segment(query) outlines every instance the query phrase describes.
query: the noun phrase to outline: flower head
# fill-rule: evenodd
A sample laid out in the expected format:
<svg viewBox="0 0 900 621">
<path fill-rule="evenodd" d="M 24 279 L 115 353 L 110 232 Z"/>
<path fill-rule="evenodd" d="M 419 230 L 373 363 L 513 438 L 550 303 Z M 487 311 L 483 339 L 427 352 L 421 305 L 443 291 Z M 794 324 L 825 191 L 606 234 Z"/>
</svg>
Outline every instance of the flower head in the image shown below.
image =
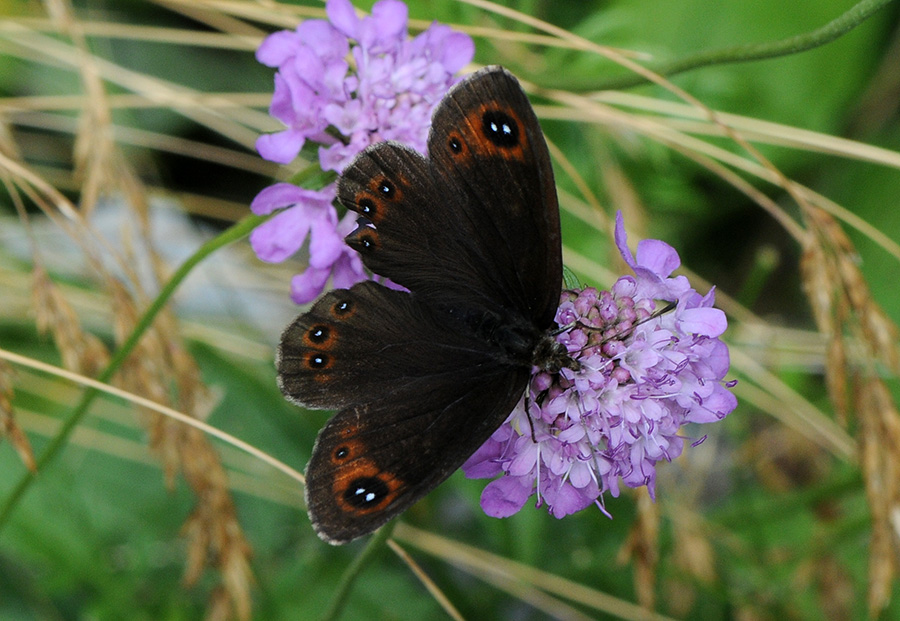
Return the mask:
<svg viewBox="0 0 900 621">
<path fill-rule="evenodd" d="M 656 463 L 678 457 L 684 448 L 683 424 L 719 421 L 736 407 L 736 399 L 723 381 L 729 367 L 728 347 L 718 338 L 728 326 L 723 312 L 712 307 L 715 292 L 700 296 L 683 276 L 669 277 L 681 263 L 675 250 L 660 240 L 640 241 L 635 258 L 628 248 L 621 213 L 617 216 L 615 237 L 618 248 L 635 275 L 620 277 L 610 291 L 585 290 L 564 292 L 555 321 L 567 328 L 557 338 L 580 364 L 580 370 L 562 369 L 557 375 L 541 371 L 532 377 L 526 394 L 507 420 L 462 467 L 470 478 L 500 477 L 486 486 L 480 503 L 487 514 L 502 518 L 518 512 L 533 494 L 558 518 L 597 503 L 601 505 L 604 491 L 618 497 L 621 483 L 629 487 L 647 486 L 651 496 L 655 495 Z M 674 310 L 654 316 L 660 302 L 674 302 Z"/>
<path fill-rule="evenodd" d="M 398 0 L 381 0 L 374 5 L 370 16 L 358 18 L 349 0 L 327 0 L 326 9 L 328 20 L 306 20 L 293 31 L 279 31 L 266 38 L 257 51 L 257 60 L 277 69 L 270 114 L 285 125 L 285 130 L 259 137 L 256 148 L 263 158 L 279 163 L 290 163 L 308 142 L 317 144 L 320 169 L 339 173 L 366 146 L 385 140 L 395 140 L 424 152 L 433 109 L 456 80 L 454 74 L 472 59 L 475 47 L 469 36 L 436 23 L 410 41 L 407 36 L 407 6 Z M 315 192 L 282 183 L 262 191 L 250 205 L 255 214 L 265 214 L 281 208 L 288 208 L 256 229 L 250 243 L 261 260 L 279 262 L 296 253 L 309 237 L 310 266 L 305 273 L 293 278 L 292 297 L 298 304 L 314 300 L 331 276 L 336 286 L 349 286 L 367 277 L 356 253 L 338 241 L 353 228 L 347 219 L 340 220 L 334 207 L 335 187 L 333 183 Z"/>
</svg>

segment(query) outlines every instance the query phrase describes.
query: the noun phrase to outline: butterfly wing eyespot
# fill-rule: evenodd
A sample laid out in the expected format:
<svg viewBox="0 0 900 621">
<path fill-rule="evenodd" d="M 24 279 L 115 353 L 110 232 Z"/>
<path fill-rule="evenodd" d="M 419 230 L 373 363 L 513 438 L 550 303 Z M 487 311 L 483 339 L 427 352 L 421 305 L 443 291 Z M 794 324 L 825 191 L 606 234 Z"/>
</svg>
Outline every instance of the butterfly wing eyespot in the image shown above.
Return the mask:
<svg viewBox="0 0 900 621">
<path fill-rule="evenodd" d="M 352 436 L 359 431 L 355 428 L 351 430 L 343 430 L 339 435 L 342 437 L 336 438 L 337 444 L 331 453 L 331 461 L 334 465 L 338 466 L 352 460 L 363 456 L 365 452 L 365 448 L 364 444 Z"/>
<path fill-rule="evenodd" d="M 331 366 L 332 358 L 326 354 L 311 351 L 307 358 L 307 365 L 310 370 L 321 372 L 327 369 Z"/>
<path fill-rule="evenodd" d="M 507 149 L 520 146 L 519 139 L 519 123 L 509 112 L 489 105 L 481 115 L 482 127 L 483 134 L 491 143 L 498 147 Z"/>
<path fill-rule="evenodd" d="M 345 238 L 346 243 L 364 257 L 371 255 L 379 250 L 381 245 L 379 241 L 379 233 L 374 229 L 365 225 L 360 226 L 352 233 Z"/>
<path fill-rule="evenodd" d="M 403 195 L 398 193 L 393 183 L 385 177 L 377 181 L 378 192 L 387 199 L 392 199 L 401 200 Z"/>
<path fill-rule="evenodd" d="M 453 154 L 458 156 L 463 154 L 464 148 L 464 144 L 459 136 L 454 134 L 451 134 L 447 142 L 448 147 Z"/>
<path fill-rule="evenodd" d="M 347 319 L 355 313 L 356 305 L 352 300 L 345 298 L 340 298 L 332 305 L 332 313 L 335 318 L 340 319 Z"/>
<path fill-rule="evenodd" d="M 357 211 L 360 215 L 364 216 L 370 221 L 375 222 L 381 212 L 378 208 L 376 202 L 371 198 L 367 196 L 363 196 L 356 199 Z"/>
<path fill-rule="evenodd" d="M 333 489 L 333 497 L 338 499 L 338 506 L 349 516 L 362 517 L 382 511 L 397 498 L 398 491 L 403 488 L 403 482 L 391 474 L 379 469 L 369 461 L 360 459 L 358 463 L 354 464 L 348 468 L 344 467 L 338 469 L 339 477 L 335 482 Z"/>
<path fill-rule="evenodd" d="M 333 457 L 332 461 L 335 463 L 340 463 L 344 461 L 352 455 L 350 447 L 346 445 L 340 445 L 333 453 Z"/>
<path fill-rule="evenodd" d="M 345 202 L 345 206 L 354 211 L 376 226 L 382 221 L 385 214 L 389 212 L 391 208 L 390 204 L 404 199 L 404 193 L 402 188 L 406 180 L 402 178 L 392 180 L 384 175 L 369 182 L 365 188 L 358 192 L 349 200 Z"/>
<path fill-rule="evenodd" d="M 353 480 L 343 488 L 342 500 L 349 511 L 360 512 L 370 512 L 380 510 L 390 499 L 391 491 L 387 482 L 379 476 L 373 477 L 359 477 Z M 390 481 L 389 475 L 384 476 Z"/>
<path fill-rule="evenodd" d="M 515 161 L 526 164 L 534 159 L 532 154 L 529 133 L 513 106 L 498 100 L 484 103 L 469 112 L 465 118 L 460 121 L 461 126 L 468 130 L 464 139 L 452 134 L 447 144 L 453 154 L 459 154 L 465 149 L 470 151 L 469 160 L 470 164 L 480 159 L 486 160 L 495 159 L 506 162 Z"/>
<path fill-rule="evenodd" d="M 306 333 L 306 343 L 311 347 L 330 347 L 336 342 L 338 330 L 334 327 L 324 324 L 314 324 Z"/>
</svg>

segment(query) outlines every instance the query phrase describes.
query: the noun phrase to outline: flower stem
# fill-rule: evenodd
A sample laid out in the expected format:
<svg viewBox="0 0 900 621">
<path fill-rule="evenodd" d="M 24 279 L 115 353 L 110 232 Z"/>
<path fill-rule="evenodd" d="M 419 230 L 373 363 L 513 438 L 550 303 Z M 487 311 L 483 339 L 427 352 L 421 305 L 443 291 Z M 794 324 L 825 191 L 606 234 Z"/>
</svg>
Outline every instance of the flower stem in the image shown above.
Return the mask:
<svg viewBox="0 0 900 621">
<path fill-rule="evenodd" d="M 668 77 L 700 67 L 733 63 L 755 61 L 798 53 L 827 44 L 852 30 L 893 0 L 862 0 L 840 16 L 816 30 L 777 41 L 755 44 L 747 44 L 700 52 L 668 62 L 649 66 L 655 73 Z M 584 87 L 596 90 L 608 90 L 628 88 L 644 84 L 647 80 L 638 74 L 629 74 Z"/>
<path fill-rule="evenodd" d="M 268 216 L 250 215 L 234 225 L 216 237 L 206 242 L 180 266 L 140 318 L 126 341 L 120 347 L 97 379 L 102 382 L 108 382 L 131 353 L 140 339 L 177 288 L 195 266 L 215 251 L 249 234 L 251 230 L 266 220 Z M 97 389 L 87 388 L 79 401 L 73 408 L 56 434 L 50 441 L 37 460 L 35 470 L 26 472 L 0 508 L 0 531 L 4 527 L 21 498 L 41 471 L 46 467 L 65 445 L 71 434 L 84 417 L 91 403 L 99 393 Z"/>
<path fill-rule="evenodd" d="M 344 573 L 328 608 L 321 618 L 321 621 L 337 621 L 347 602 L 349 592 L 355 581 L 367 564 L 373 557 L 375 553 L 384 548 L 396 525 L 395 519 L 375 532 L 363 551 L 359 554 L 347 568 Z"/>
</svg>

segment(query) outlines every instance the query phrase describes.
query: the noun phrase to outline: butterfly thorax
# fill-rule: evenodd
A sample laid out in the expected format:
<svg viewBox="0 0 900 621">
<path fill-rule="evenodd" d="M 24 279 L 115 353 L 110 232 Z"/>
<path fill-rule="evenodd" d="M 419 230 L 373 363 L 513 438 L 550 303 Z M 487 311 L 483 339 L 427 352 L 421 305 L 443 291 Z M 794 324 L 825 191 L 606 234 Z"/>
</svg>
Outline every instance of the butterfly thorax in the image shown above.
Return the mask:
<svg viewBox="0 0 900 621">
<path fill-rule="evenodd" d="M 536 366 L 543 370 L 553 373 L 559 372 L 562 368 L 579 369 L 580 365 L 571 357 L 563 344 L 558 342 L 551 333 L 537 329 L 532 322 L 516 313 L 502 311 L 474 309 L 461 312 L 457 309 L 446 309 L 455 319 L 460 320 L 481 339 L 493 344 L 498 358 L 509 364 L 530 368 Z"/>
</svg>

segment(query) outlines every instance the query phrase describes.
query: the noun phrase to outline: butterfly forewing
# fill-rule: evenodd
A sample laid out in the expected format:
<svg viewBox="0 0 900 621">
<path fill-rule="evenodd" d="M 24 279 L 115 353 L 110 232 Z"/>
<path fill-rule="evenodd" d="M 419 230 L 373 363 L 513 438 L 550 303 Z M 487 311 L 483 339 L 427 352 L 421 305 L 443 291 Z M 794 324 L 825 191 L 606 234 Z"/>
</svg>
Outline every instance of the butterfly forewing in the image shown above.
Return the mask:
<svg viewBox="0 0 900 621">
<path fill-rule="evenodd" d="M 373 227 L 363 225 L 347 241 L 360 252 L 366 266 L 439 305 L 455 308 L 502 309 L 546 329 L 552 321 L 561 285 L 559 220 L 552 170 L 543 136 L 527 98 L 513 76 L 500 67 L 490 67 L 474 74 L 451 90 L 436 110 L 429 140 L 429 160 L 397 143 L 382 143 L 365 150 L 344 172 L 339 184 L 338 200 L 366 218 Z"/>
<path fill-rule="evenodd" d="M 446 198 L 457 218 L 470 223 L 468 229 L 477 240 L 477 246 L 512 299 L 513 308 L 545 330 L 551 325 L 559 300 L 562 278 L 560 225 L 555 185 L 548 150 L 536 116 L 515 77 L 501 67 L 488 67 L 474 74 L 455 87 L 436 110 L 428 143 L 429 155 L 438 193 Z"/>
<path fill-rule="evenodd" d="M 496 274 L 481 255 L 477 239 L 458 218 L 451 202 L 441 195 L 432 177 L 431 164 L 420 154 L 395 142 L 378 143 L 362 152 L 345 171 L 339 183 L 338 198 L 349 208 L 358 212 L 366 219 L 346 241 L 359 251 L 367 267 L 377 274 L 388 277 L 426 299 L 438 300 L 444 305 L 478 304 L 485 307 L 497 306 L 500 289 Z"/>
</svg>

